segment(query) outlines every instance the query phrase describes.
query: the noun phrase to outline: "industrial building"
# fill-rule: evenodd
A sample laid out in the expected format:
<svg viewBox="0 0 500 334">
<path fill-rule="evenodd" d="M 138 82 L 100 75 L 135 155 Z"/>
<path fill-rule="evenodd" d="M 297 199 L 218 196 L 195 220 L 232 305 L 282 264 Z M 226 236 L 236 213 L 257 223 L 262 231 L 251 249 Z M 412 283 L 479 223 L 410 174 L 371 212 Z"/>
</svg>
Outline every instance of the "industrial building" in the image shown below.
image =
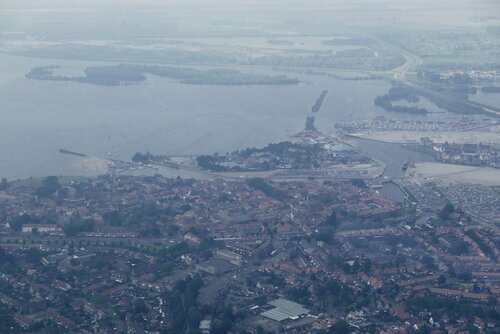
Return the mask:
<svg viewBox="0 0 500 334">
<path fill-rule="evenodd" d="M 288 319 L 293 320 L 299 319 L 301 316 L 309 314 L 310 311 L 299 304 L 283 298 L 280 298 L 275 300 L 268 303 L 270 305 L 276 307 L 266 311 L 260 314 L 267 318 L 280 322 Z"/>
</svg>

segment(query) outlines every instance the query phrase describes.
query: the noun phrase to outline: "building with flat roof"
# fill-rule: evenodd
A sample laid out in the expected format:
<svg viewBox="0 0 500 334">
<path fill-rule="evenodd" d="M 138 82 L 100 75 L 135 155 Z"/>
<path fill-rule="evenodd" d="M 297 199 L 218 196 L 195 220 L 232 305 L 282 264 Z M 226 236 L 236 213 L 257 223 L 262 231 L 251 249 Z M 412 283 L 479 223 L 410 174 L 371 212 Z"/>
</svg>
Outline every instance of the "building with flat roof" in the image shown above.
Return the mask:
<svg viewBox="0 0 500 334">
<path fill-rule="evenodd" d="M 25 233 L 32 233 L 34 229 L 35 230 L 40 233 L 61 232 L 62 230 L 61 228 L 54 224 L 23 224 L 22 227 L 22 232 Z"/>
<path fill-rule="evenodd" d="M 243 257 L 239 254 L 228 250 L 222 249 L 215 251 L 214 256 L 216 258 L 228 261 L 234 264 L 234 265 L 241 266 L 243 261 Z"/>
<path fill-rule="evenodd" d="M 231 271 L 236 269 L 238 267 L 226 261 L 219 259 L 212 259 L 196 264 L 195 267 L 197 270 L 208 273 L 212 275 L 220 275 Z"/>
<path fill-rule="evenodd" d="M 268 303 L 270 305 L 276 307 L 266 311 L 260 314 L 267 318 L 280 322 L 288 319 L 293 320 L 299 319 L 301 316 L 306 315 L 311 311 L 305 308 L 299 304 L 283 298 L 280 298 L 275 300 Z"/>
<path fill-rule="evenodd" d="M 206 334 L 210 333 L 211 325 L 211 321 L 209 320 L 202 320 L 200 323 L 199 328 L 200 332 L 204 334 Z"/>
</svg>

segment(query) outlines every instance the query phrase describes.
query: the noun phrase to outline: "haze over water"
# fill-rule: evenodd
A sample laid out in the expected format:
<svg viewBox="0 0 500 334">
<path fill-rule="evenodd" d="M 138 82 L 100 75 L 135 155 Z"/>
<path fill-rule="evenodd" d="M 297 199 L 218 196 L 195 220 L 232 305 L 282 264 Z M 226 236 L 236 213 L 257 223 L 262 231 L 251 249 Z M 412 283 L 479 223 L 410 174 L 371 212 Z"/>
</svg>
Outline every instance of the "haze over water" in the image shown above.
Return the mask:
<svg viewBox="0 0 500 334">
<path fill-rule="evenodd" d="M 388 112 L 373 105 L 374 97 L 387 93 L 392 84 L 385 80 L 350 81 L 323 75 L 304 75 L 299 67 L 279 67 L 291 71 L 280 72 L 273 66 L 240 66 L 247 58 L 280 55 L 323 56 L 328 53 L 360 47 L 323 44 L 334 35 L 340 38 L 357 30 L 371 31 L 369 18 L 376 14 L 411 21 L 415 18 L 404 5 L 389 1 L 391 9 L 347 2 L 336 5 L 319 2 L 317 13 L 308 11 L 301 2 L 292 1 L 293 6 L 284 9 L 281 3 L 272 1 L 263 6 L 251 1 L 229 6 L 217 2 L 215 7 L 197 6 L 196 2 L 168 4 L 168 10 L 151 1 L 144 5 L 133 1 L 84 4 L 75 2 L 80 7 L 72 8 L 66 3 L 49 0 L 47 9 L 37 2 L 7 3 L 2 17 L 0 46 L 10 54 L 0 53 L 0 156 L 0 176 L 12 179 L 53 175 L 91 175 L 95 173 L 81 168 L 81 158 L 59 153 L 60 148 L 100 157 L 112 157 L 127 160 L 137 151 L 159 154 L 176 154 L 221 153 L 253 146 L 258 147 L 282 140 L 302 130 L 315 100 L 322 90 L 329 90 L 321 111 L 316 116 L 315 127 L 326 134 L 333 132 L 335 122 L 369 119 L 378 116 L 401 119 L 439 119 L 460 116 L 448 113 L 433 113 L 426 116 Z M 35 66 L 61 66 L 58 73 L 65 75 L 81 75 L 87 66 L 119 63 L 123 61 L 104 61 L 121 56 L 115 47 L 124 47 L 137 56 L 134 62 L 140 63 L 158 52 L 177 48 L 179 64 L 170 62 L 167 66 L 185 66 L 197 69 L 197 50 L 213 58 L 201 68 L 221 67 L 273 75 L 281 74 L 301 81 L 299 85 L 258 85 L 242 86 L 189 85 L 149 75 L 146 81 L 136 85 L 111 87 L 70 82 L 28 80 L 25 76 Z M 410 2 L 408 7 L 417 10 L 426 9 L 436 14 L 414 26 L 423 27 L 427 24 L 456 24 L 451 18 L 443 22 L 427 2 Z M 401 26 L 399 21 L 384 18 L 379 31 L 386 32 Z M 470 14 L 461 10 L 454 20 L 463 20 Z M 104 51 L 99 48 L 114 39 L 116 44 Z M 32 57 L 12 55 L 19 51 Z M 357 17 L 353 31 L 351 16 Z M 51 58 L 43 58 L 44 53 L 53 53 Z M 236 57 L 237 61 L 227 64 L 231 57 Z M 99 60 L 65 60 L 70 58 Z M 59 22 L 55 29 L 51 22 Z"/>
<path fill-rule="evenodd" d="M 4 76 L 0 85 L 0 109 L 3 115 L 0 134 L 0 155 L 10 157 L 2 161 L 0 174 L 11 179 L 42 176 L 47 174 L 66 175 L 79 175 L 88 173 L 80 167 L 78 158 L 60 154 L 58 150 L 62 148 L 91 155 L 104 157 L 109 153 L 118 158 L 128 160 L 137 151 L 172 154 L 221 153 L 253 146 L 264 146 L 268 143 L 283 140 L 302 130 L 311 107 L 321 90 L 328 89 L 330 93 L 318 117 L 317 125 L 320 130 L 332 131 L 334 122 L 361 119 L 367 116 L 382 115 L 386 112 L 373 106 L 373 98 L 387 91 L 390 85 L 382 81 L 343 81 L 320 76 L 288 75 L 303 78 L 304 82 L 298 85 L 270 86 L 229 86 L 180 84 L 164 78 L 148 77 L 147 82 L 136 85 L 112 87 L 76 83 L 28 80 L 24 76 L 31 68 L 40 64 L 57 64 L 70 67 L 85 67 L 89 62 L 38 59 L 1 55 L 1 63 L 10 70 L 9 77 Z"/>
</svg>

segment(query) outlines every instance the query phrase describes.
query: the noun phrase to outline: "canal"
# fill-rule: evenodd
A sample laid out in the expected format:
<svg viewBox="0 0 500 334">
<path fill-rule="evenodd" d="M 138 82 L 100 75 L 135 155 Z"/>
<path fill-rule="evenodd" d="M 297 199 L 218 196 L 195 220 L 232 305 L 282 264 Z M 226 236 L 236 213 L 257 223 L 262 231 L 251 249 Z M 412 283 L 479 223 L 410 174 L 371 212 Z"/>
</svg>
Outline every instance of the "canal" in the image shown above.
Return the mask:
<svg viewBox="0 0 500 334">
<path fill-rule="evenodd" d="M 359 138 L 355 138 L 354 140 L 363 153 L 367 154 L 373 158 L 386 164 L 386 168 L 383 174 L 384 179 L 399 179 L 405 176 L 403 166 L 406 160 L 410 165 L 419 162 L 434 162 L 435 160 L 432 156 L 419 152 L 408 149 L 400 144 L 389 143 Z M 383 188 L 379 190 L 379 193 L 391 199 L 403 202 L 406 194 L 394 183 L 384 183 Z"/>
</svg>

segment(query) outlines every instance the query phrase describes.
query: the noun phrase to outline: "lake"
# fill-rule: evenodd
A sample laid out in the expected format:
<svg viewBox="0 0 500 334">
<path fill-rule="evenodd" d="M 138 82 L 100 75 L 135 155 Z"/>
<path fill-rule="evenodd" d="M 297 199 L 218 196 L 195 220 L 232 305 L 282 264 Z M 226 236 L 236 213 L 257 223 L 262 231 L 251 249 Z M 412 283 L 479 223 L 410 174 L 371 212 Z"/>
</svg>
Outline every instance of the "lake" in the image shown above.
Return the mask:
<svg viewBox="0 0 500 334">
<path fill-rule="evenodd" d="M 301 79 L 300 85 L 280 86 L 226 86 L 181 84 L 168 79 L 150 76 L 144 84 L 111 87 L 69 82 L 28 80 L 25 76 L 34 66 L 60 65 L 65 74 L 72 73 L 79 74 L 88 66 L 102 63 L 21 57 L 0 54 L 0 155 L 0 177 L 7 177 L 9 180 L 50 175 L 91 175 L 95 173 L 81 168 L 81 158 L 59 153 L 60 148 L 100 157 L 111 156 L 128 161 L 136 151 L 172 154 L 222 153 L 252 146 L 257 147 L 285 139 L 303 129 L 306 117 L 323 88 L 329 91 L 322 108 L 316 116 L 316 128 L 326 133 L 333 131 L 335 122 L 365 119 L 381 115 L 394 118 L 422 118 L 445 117 L 446 113 L 420 116 L 388 112 L 373 105 L 374 97 L 386 93 L 390 87 L 390 83 L 380 80 L 358 81 L 341 80 L 322 75 L 306 75 L 273 71 L 272 74 L 283 74 Z M 266 71 L 262 69 L 240 68 L 241 71 Z"/>
</svg>

